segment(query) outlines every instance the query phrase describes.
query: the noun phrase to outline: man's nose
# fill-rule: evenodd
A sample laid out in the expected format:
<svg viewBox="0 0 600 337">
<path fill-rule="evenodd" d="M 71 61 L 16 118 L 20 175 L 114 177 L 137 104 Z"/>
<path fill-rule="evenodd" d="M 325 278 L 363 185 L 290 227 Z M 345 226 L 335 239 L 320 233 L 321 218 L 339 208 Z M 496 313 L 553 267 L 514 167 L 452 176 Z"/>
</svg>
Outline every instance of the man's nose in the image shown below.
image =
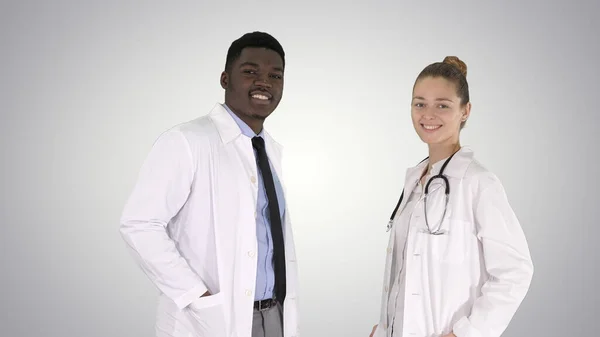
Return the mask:
<svg viewBox="0 0 600 337">
<path fill-rule="evenodd" d="M 268 76 L 264 75 L 257 77 L 255 81 L 255 85 L 261 87 L 270 88 L 271 86 L 271 85 L 268 79 Z"/>
</svg>

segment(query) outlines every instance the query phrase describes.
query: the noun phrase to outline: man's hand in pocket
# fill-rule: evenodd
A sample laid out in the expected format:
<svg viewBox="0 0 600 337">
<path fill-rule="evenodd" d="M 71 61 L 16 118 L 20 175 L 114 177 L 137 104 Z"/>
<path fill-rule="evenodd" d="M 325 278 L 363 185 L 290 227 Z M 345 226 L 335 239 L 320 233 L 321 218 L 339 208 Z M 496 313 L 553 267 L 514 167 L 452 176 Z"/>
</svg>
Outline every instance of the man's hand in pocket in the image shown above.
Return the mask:
<svg viewBox="0 0 600 337">
<path fill-rule="evenodd" d="M 217 293 L 216 295 L 212 295 L 208 292 L 206 292 L 186 308 L 185 308 L 188 324 L 188 328 L 194 337 L 225 337 L 227 329 L 223 311 L 222 300 L 222 293 Z"/>
</svg>

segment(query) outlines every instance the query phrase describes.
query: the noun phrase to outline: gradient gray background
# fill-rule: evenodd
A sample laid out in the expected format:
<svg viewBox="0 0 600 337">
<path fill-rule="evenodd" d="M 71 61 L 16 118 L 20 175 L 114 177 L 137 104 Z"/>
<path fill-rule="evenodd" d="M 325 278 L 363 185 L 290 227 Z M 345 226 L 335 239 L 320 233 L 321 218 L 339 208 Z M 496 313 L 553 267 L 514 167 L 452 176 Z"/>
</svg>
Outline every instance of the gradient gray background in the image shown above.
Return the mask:
<svg viewBox="0 0 600 337">
<path fill-rule="evenodd" d="M 406 3 L 394 2 L 300 1 L 293 4 L 277 1 L 228 2 L 106 1 L 2 1 L 0 8 L 1 214 L 0 253 L 0 336 L 4 336 L 153 337 L 156 290 L 133 263 L 118 233 L 119 218 L 142 162 L 160 131 L 203 114 L 224 96 L 218 80 L 230 42 L 249 30 L 266 30 L 280 40 L 287 53 L 286 84 L 282 103 L 266 126 L 286 148 L 284 166 L 295 228 L 302 290 L 302 335 L 308 337 L 331 336 L 366 337 L 377 320 L 386 245 L 385 225 L 401 191 L 405 169 L 421 160 L 427 153 L 411 126 L 409 108 L 412 83 L 423 66 L 455 54 L 468 64 L 473 110 L 461 142 L 472 147 L 481 161 L 501 178 L 527 236 L 536 268 L 531 290 L 504 336 L 589 336 L 598 334 L 598 253 L 594 244 L 599 236 L 598 117 L 600 65 L 598 1 L 537 1 Z"/>
</svg>

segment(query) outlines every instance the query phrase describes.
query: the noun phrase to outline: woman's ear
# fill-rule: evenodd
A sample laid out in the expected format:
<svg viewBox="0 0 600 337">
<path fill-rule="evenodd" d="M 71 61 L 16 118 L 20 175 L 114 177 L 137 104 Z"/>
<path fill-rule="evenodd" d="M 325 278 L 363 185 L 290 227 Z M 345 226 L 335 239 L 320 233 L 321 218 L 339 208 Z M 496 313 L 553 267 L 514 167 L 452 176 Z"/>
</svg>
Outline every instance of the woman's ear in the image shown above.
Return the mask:
<svg viewBox="0 0 600 337">
<path fill-rule="evenodd" d="M 470 102 L 466 104 L 464 110 L 463 109 L 463 114 L 461 118 L 461 121 L 464 122 L 469 118 L 471 110 L 471 102 Z"/>
</svg>

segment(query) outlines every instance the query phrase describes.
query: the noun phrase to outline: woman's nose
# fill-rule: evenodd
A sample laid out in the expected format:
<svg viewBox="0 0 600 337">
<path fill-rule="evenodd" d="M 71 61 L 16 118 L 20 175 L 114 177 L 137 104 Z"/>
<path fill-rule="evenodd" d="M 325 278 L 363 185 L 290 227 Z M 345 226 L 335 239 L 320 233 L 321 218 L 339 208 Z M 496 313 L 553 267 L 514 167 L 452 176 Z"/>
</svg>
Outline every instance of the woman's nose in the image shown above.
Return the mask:
<svg viewBox="0 0 600 337">
<path fill-rule="evenodd" d="M 423 109 L 423 117 L 427 119 L 434 119 L 435 117 L 435 115 L 433 109 L 432 109 L 427 108 Z"/>
</svg>

